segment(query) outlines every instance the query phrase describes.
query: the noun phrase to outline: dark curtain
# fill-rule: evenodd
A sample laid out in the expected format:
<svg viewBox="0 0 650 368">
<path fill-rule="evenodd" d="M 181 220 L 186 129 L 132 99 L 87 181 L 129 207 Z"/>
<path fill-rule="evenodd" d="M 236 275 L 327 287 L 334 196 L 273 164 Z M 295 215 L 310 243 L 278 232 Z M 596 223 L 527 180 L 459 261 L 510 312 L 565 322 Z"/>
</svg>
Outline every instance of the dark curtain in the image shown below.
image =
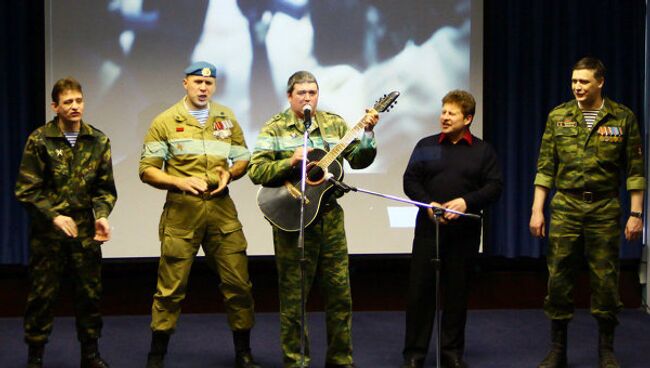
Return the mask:
<svg viewBox="0 0 650 368">
<path fill-rule="evenodd" d="M 33 129 L 44 122 L 44 6 L 43 1 L 35 0 L 26 1 L 0 1 L 0 42 L 2 50 L 0 58 L 0 173 L 1 177 L 0 214 L 0 264 L 26 264 L 28 254 L 27 239 L 28 216 L 15 199 L 13 192 L 18 167 L 26 138 Z"/>
<path fill-rule="evenodd" d="M 646 5 L 644 0 L 536 0 L 532 1 L 502 0 L 494 1 L 486 0 L 484 18 L 484 138 L 495 146 L 504 175 L 505 190 L 499 203 L 493 207 L 489 224 L 486 248 L 489 254 L 516 257 L 520 256 L 539 257 L 545 253 L 545 242 L 534 239 L 529 235 L 528 226 L 533 195 L 537 156 L 547 114 L 554 106 L 573 98 L 570 88 L 571 67 L 582 56 L 592 56 L 602 59 L 607 69 L 604 95 L 631 108 L 642 123 L 644 110 L 645 25 Z M 641 246 L 637 243 L 622 246 L 622 256 L 626 258 L 639 257 Z M 629 200 L 625 192 L 621 198 L 629 208 Z"/>
</svg>

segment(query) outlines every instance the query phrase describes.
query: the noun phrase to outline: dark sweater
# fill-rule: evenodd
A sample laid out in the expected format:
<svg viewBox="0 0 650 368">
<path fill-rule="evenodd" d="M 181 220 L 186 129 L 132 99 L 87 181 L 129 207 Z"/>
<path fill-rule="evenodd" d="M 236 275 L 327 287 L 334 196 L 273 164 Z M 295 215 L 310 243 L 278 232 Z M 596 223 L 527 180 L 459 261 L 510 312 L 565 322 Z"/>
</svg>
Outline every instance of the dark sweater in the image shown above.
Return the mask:
<svg viewBox="0 0 650 368">
<path fill-rule="evenodd" d="M 492 147 L 487 143 L 473 136 L 471 146 L 466 140 L 462 140 L 453 145 L 448 139 L 439 144 L 439 134 L 423 138 L 418 142 L 413 151 L 403 178 L 404 193 L 413 200 L 426 203 L 434 201 L 443 204 L 450 200 L 461 197 L 466 201 L 468 213 L 477 213 L 499 198 L 502 188 L 502 181 L 496 155 Z M 428 217 L 425 209 L 421 208 L 416 221 L 416 236 L 430 234 L 434 225 Z M 475 224 L 480 227 L 480 221 L 468 219 L 459 219 L 451 222 L 449 226 L 459 226 Z"/>
</svg>

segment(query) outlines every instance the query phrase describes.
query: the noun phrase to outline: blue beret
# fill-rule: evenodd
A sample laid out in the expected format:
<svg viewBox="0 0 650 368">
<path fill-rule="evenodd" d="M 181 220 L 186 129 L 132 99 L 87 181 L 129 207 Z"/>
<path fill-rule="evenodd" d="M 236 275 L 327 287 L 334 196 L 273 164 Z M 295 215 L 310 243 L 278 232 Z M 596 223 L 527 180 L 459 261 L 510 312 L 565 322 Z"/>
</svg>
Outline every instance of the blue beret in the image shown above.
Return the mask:
<svg viewBox="0 0 650 368">
<path fill-rule="evenodd" d="M 216 78 L 216 68 L 214 65 L 204 61 L 197 61 L 188 66 L 184 71 L 185 75 L 194 75 L 208 77 L 212 77 Z"/>
</svg>

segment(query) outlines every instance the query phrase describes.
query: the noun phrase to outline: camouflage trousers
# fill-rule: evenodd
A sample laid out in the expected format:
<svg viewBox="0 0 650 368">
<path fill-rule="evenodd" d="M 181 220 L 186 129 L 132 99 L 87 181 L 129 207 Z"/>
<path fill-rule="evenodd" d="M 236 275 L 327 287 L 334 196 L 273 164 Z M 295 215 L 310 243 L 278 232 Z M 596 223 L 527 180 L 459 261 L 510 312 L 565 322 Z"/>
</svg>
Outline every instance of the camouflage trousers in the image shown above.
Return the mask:
<svg viewBox="0 0 650 368">
<path fill-rule="evenodd" d="M 31 229 L 30 248 L 31 252 L 29 261 L 30 289 L 27 300 L 24 320 L 25 340 L 28 344 L 45 344 L 52 330 L 54 317 L 53 310 L 60 288 L 61 279 L 67 271 L 74 286 L 74 308 L 78 341 L 85 341 L 100 338 L 102 323 L 99 307 L 102 289 L 101 276 L 101 261 L 102 257 L 100 244 L 94 241 L 94 223 L 92 213 L 76 216 L 72 216 L 77 224 L 79 235 L 74 239 L 65 237 L 60 230 L 42 225 Z"/>
<path fill-rule="evenodd" d="M 192 264 L 200 246 L 204 249 L 207 264 L 220 276 L 219 288 L 223 296 L 229 325 L 232 330 L 250 330 L 254 323 L 254 305 L 248 271 L 247 244 L 233 201 L 228 195 L 206 199 L 188 194 L 169 193 L 160 221 L 161 254 L 158 272 L 157 289 L 153 299 L 151 330 L 170 333 L 174 332 L 181 310 L 180 303 L 185 297 L 188 280 Z"/>
<path fill-rule="evenodd" d="M 607 320 L 617 323 L 616 315 L 622 308 L 618 290 L 619 272 L 619 254 L 621 230 L 620 220 L 621 210 L 618 198 L 604 199 L 588 203 L 558 191 L 551 203 L 551 220 L 549 234 L 549 250 L 547 256 L 547 263 L 549 275 L 548 284 L 548 294 L 545 299 L 544 310 L 548 318 L 555 320 L 567 320 L 572 318 L 574 313 L 573 294 L 576 276 L 581 266 L 581 260 L 586 259 L 588 265 L 591 291 L 591 314 L 598 319 Z"/>
<path fill-rule="evenodd" d="M 347 246 L 345 234 L 343 209 L 337 204 L 330 204 L 331 208 L 326 208 L 320 217 L 305 230 L 305 288 L 307 296 L 315 279 L 319 283 L 325 306 L 327 338 L 327 348 L 326 361 L 334 364 L 352 364 L 352 341 L 351 336 L 352 306 L 349 276 Z M 300 264 L 301 250 L 297 247 L 299 232 L 286 232 L 273 227 L 273 233 L 276 261 L 279 279 L 280 318 L 281 324 L 281 343 L 285 367 L 296 367 L 300 360 L 301 289 L 300 284 Z M 305 354 L 306 363 L 309 364 L 309 344 L 307 327 L 305 325 L 305 335 L 306 339 Z"/>
</svg>

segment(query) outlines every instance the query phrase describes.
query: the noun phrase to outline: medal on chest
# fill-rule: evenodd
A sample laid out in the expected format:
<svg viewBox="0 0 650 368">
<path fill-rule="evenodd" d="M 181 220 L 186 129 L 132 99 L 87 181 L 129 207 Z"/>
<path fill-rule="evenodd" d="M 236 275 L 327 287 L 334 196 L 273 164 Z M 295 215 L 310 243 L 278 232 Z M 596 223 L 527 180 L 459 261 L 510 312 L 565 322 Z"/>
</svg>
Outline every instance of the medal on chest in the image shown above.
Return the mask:
<svg viewBox="0 0 650 368">
<path fill-rule="evenodd" d="M 623 132 L 620 127 L 610 126 L 600 126 L 597 131 L 600 140 L 606 142 L 623 142 Z"/>
<path fill-rule="evenodd" d="M 219 139 L 224 139 L 229 137 L 233 134 L 231 130 L 234 126 L 232 122 L 228 119 L 219 120 L 217 117 L 213 123 L 213 136 Z"/>
</svg>

